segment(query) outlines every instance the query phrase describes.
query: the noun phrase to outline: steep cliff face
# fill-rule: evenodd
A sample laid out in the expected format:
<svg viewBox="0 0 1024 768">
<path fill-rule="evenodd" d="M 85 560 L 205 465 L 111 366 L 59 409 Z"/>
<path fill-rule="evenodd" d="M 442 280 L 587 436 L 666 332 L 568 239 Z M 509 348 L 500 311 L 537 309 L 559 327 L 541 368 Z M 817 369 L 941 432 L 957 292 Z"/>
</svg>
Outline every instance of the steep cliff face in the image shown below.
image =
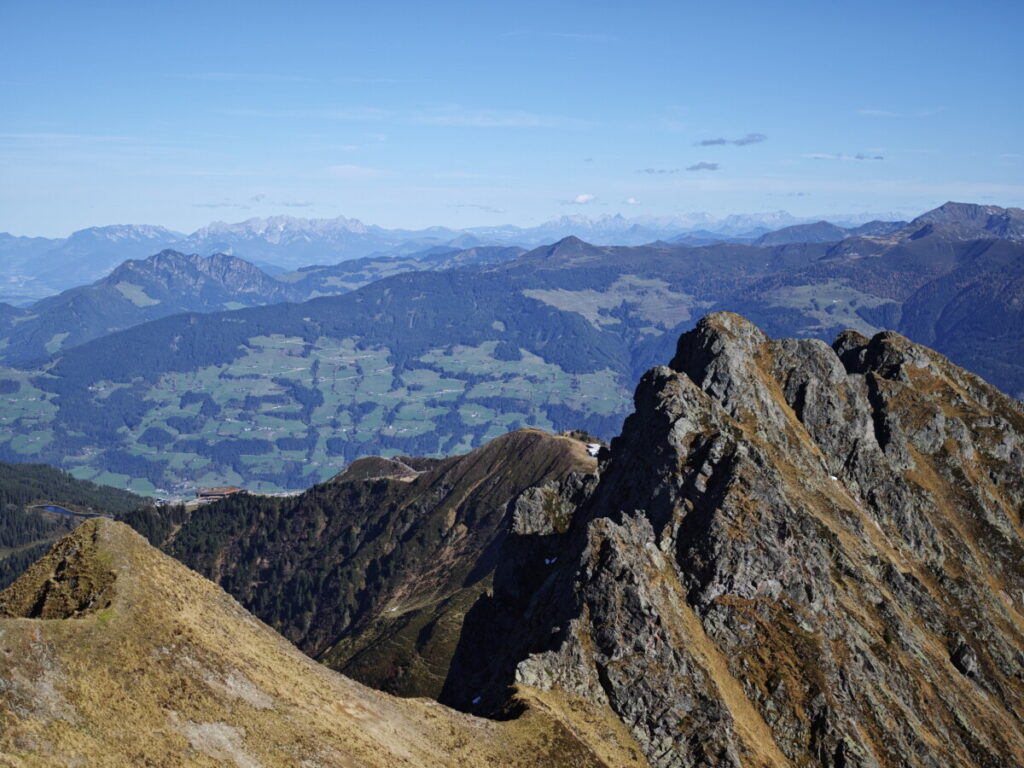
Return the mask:
<svg viewBox="0 0 1024 768">
<path fill-rule="evenodd" d="M 597 489 L 575 506 L 568 486 L 545 504 L 560 515 L 522 514 L 500 557 L 492 596 L 480 599 L 469 614 L 442 699 L 471 710 L 496 709 L 511 682 L 567 691 L 610 706 L 638 739 L 651 765 L 995 766 L 1024 763 L 1024 412 L 1020 405 L 936 353 L 889 332 L 870 339 L 847 331 L 831 347 L 817 340 L 771 340 L 740 316 L 718 312 L 681 338 L 672 364 L 648 371 L 635 394 L 636 409 L 602 463 Z"/>
</svg>

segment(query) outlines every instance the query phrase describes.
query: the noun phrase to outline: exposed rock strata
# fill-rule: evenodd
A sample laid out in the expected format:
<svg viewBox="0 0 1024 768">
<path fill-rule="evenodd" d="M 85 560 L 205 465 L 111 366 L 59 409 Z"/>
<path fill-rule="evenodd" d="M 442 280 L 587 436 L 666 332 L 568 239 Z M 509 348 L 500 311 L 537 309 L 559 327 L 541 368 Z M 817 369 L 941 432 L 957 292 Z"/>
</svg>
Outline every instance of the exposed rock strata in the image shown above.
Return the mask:
<svg viewBox="0 0 1024 768">
<path fill-rule="evenodd" d="M 610 706 L 638 739 L 651 766 L 759 765 L 888 766 L 1010 765 L 1024 763 L 1024 413 L 1022 406 L 933 352 L 894 334 L 842 334 L 831 348 L 818 340 L 771 340 L 740 316 L 718 312 L 681 338 L 672 364 L 648 371 L 635 393 L 636 410 L 602 463 L 598 487 L 572 514 L 573 488 L 544 502 L 560 523 L 545 525 L 535 508 L 506 542 L 495 576 L 493 596 L 482 598 L 469 614 L 442 699 L 473 711 L 498 709 L 511 682 L 568 691 Z"/>
</svg>

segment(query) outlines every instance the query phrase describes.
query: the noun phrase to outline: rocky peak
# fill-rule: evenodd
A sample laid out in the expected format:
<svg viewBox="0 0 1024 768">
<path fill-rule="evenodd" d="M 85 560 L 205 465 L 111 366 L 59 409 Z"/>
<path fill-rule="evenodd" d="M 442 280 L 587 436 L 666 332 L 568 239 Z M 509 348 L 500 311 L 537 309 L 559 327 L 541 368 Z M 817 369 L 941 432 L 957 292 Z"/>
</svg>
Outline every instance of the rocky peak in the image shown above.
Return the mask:
<svg viewBox="0 0 1024 768">
<path fill-rule="evenodd" d="M 61 619 L 77 618 L 94 614 L 110 605 L 113 599 L 115 575 L 104 558 L 96 556 L 99 546 L 98 529 L 94 523 L 79 529 L 74 535 L 61 539 L 42 560 L 37 561 L 10 589 L 0 593 L 0 618 Z"/>
<path fill-rule="evenodd" d="M 249 262 L 229 254 L 219 253 L 204 257 L 197 254 L 186 254 L 170 249 L 166 249 L 146 259 L 125 261 L 104 280 L 105 284 L 116 284 L 127 281 L 166 291 L 188 295 L 203 292 L 219 295 L 223 293 L 235 295 L 256 294 L 264 301 L 272 300 L 283 301 L 289 298 L 287 286 L 274 279 Z"/>
<path fill-rule="evenodd" d="M 916 236 L 921 236 L 934 230 L 941 230 L 959 238 L 980 237 L 998 237 L 1016 241 L 1024 240 L 1024 209 L 954 202 L 950 201 L 937 208 L 927 212 L 911 221 L 906 230 Z"/>
<path fill-rule="evenodd" d="M 565 237 L 551 245 L 534 252 L 540 254 L 542 258 L 547 259 L 571 260 L 583 256 L 592 255 L 595 250 L 601 250 L 572 235 Z"/>
<path fill-rule="evenodd" d="M 840 335 L 833 347 L 810 339 L 773 340 L 738 315 L 716 312 L 682 337 L 670 366 L 649 370 L 636 390 L 636 407 L 600 468 L 600 480 L 562 532 L 509 536 L 502 555 L 517 567 L 496 569 L 494 592 L 471 610 L 445 691 L 445 700 L 466 708 L 498 706 L 512 681 L 567 691 L 608 704 L 635 736 L 653 766 L 726 765 L 922 766 L 1015 764 L 1024 759 L 1024 528 L 1024 412 L 1019 404 L 942 357 L 893 333 Z"/>
</svg>

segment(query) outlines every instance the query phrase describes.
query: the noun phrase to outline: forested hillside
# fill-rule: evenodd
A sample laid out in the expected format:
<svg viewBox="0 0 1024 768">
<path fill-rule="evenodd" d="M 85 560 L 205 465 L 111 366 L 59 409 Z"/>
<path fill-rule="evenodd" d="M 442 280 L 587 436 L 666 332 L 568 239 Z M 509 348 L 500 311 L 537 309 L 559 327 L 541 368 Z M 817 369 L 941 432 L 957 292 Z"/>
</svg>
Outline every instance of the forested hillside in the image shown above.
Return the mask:
<svg viewBox="0 0 1024 768">
<path fill-rule="evenodd" d="M 31 563 L 40 557 L 57 537 L 67 534 L 89 514 L 101 514 L 117 517 L 146 505 L 148 501 L 129 492 L 76 479 L 67 473 L 49 466 L 37 464 L 11 464 L 0 461 L 0 588 L 7 585 Z M 43 505 L 57 505 L 83 516 L 63 515 L 32 508 Z"/>
</svg>

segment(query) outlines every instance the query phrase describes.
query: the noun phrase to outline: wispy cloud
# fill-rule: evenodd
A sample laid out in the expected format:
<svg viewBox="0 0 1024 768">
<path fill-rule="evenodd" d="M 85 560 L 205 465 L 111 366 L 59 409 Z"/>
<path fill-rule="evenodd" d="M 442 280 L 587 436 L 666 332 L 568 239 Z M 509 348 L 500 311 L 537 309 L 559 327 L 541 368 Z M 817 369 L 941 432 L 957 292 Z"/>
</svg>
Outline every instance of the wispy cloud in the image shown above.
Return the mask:
<svg viewBox="0 0 1024 768">
<path fill-rule="evenodd" d="M 248 210 L 249 206 L 226 199 L 218 202 L 194 203 L 191 207 L 195 208 L 216 209 L 228 208 L 235 209 Z"/>
<path fill-rule="evenodd" d="M 586 193 L 576 195 L 573 199 L 564 202 L 564 204 L 577 205 L 586 205 L 592 203 L 597 199 L 594 194 Z"/>
<path fill-rule="evenodd" d="M 884 160 L 884 156 L 879 154 L 872 154 L 858 153 L 853 155 L 842 153 L 811 153 L 801 156 L 806 159 L 823 160 L 849 160 L 864 161 L 868 160 L 875 161 L 879 161 Z"/>
<path fill-rule="evenodd" d="M 455 209 L 473 209 L 495 214 L 502 214 L 506 212 L 502 209 L 491 206 L 479 204 L 460 203 L 458 204 L 451 204 L 447 207 Z"/>
<path fill-rule="evenodd" d="M 633 197 L 629 197 L 622 201 L 627 205 L 633 206 L 641 204 L 637 198 Z"/>
<path fill-rule="evenodd" d="M 486 109 L 472 108 L 459 105 L 438 105 L 410 115 L 406 118 L 411 122 L 424 125 L 455 127 L 501 128 L 516 127 L 547 127 L 572 125 L 581 122 L 568 118 L 512 109 Z"/>
<path fill-rule="evenodd" d="M 749 133 L 742 137 L 734 139 L 727 139 L 722 137 L 706 139 L 696 142 L 694 146 L 700 146 L 704 147 L 725 145 L 729 144 L 737 146 L 744 146 L 762 142 L 766 140 L 767 136 L 761 133 Z"/>
<path fill-rule="evenodd" d="M 434 178 L 442 180 L 479 180 L 492 178 L 490 175 L 481 173 L 456 170 L 451 171 L 440 171 L 433 174 Z"/>
<path fill-rule="evenodd" d="M 194 208 L 213 209 L 229 209 L 250 210 L 251 206 L 247 204 L 234 201 L 230 198 L 225 198 L 219 201 L 195 203 L 191 206 Z M 315 206 L 313 202 L 302 200 L 285 200 L 274 203 L 275 205 L 292 208 L 303 208 Z M 248 201 L 254 203 L 263 203 L 267 198 L 266 193 L 259 193 L 248 198 Z"/>
<path fill-rule="evenodd" d="M 315 175 L 333 179 L 353 181 L 366 181 L 387 178 L 394 176 L 396 172 L 388 170 L 363 166 L 342 164 L 330 166 Z"/>
<path fill-rule="evenodd" d="M 263 72 L 207 71 L 201 72 L 190 72 L 168 73 L 166 77 L 179 79 L 234 83 L 260 83 L 271 84 L 276 83 L 299 84 L 343 83 L 354 84 L 394 84 L 416 82 L 412 80 L 372 76 L 350 76 L 326 78 Z"/>
<path fill-rule="evenodd" d="M 896 111 L 880 109 L 861 109 L 857 110 L 857 114 L 868 116 L 899 118 L 907 117 L 918 118 L 930 117 L 946 111 L 946 107 L 940 106 L 932 108 L 920 110 L 904 111 Z"/>
<path fill-rule="evenodd" d="M 686 168 L 686 171 L 692 172 L 697 171 L 716 171 L 720 169 L 720 165 L 718 163 L 704 162 L 700 162 Z"/>
<path fill-rule="evenodd" d="M 198 80 L 216 82 L 242 82 L 265 83 L 312 83 L 318 81 L 314 78 L 300 76 L 268 73 L 217 71 L 170 73 L 166 76 L 179 79 Z"/>
<path fill-rule="evenodd" d="M 541 114 L 524 110 L 477 108 L 454 104 L 437 104 L 410 110 L 392 110 L 363 106 L 352 106 L 340 108 L 306 109 L 242 108 L 221 108 L 213 111 L 218 114 L 246 118 L 301 120 L 322 120 L 346 122 L 367 122 L 424 125 L 448 127 L 496 128 L 577 127 L 588 125 L 587 121 L 562 116 Z"/>
<path fill-rule="evenodd" d="M 648 167 L 637 171 L 637 172 L 649 175 L 658 175 L 675 174 L 680 173 L 682 169 L 678 168 L 660 168 Z"/>
<path fill-rule="evenodd" d="M 544 37 L 596 42 L 605 42 L 614 39 L 611 35 L 600 33 L 571 32 L 561 31 L 544 31 L 522 30 L 516 30 L 503 33 L 501 37 Z"/>
<path fill-rule="evenodd" d="M 221 114 L 233 117 L 275 119 L 323 120 L 351 122 L 366 122 L 394 120 L 395 114 L 389 111 L 371 107 L 360 107 L 312 109 L 295 109 L 253 108 L 219 108 L 212 111 L 217 114 Z"/>
<path fill-rule="evenodd" d="M 16 144 L 21 146 L 42 147 L 70 147 L 80 145 L 96 145 L 137 144 L 143 141 L 140 137 L 124 135 L 101 135 L 74 133 L 50 132 L 26 132 L 22 133 L 0 133 L 0 143 Z"/>
</svg>

